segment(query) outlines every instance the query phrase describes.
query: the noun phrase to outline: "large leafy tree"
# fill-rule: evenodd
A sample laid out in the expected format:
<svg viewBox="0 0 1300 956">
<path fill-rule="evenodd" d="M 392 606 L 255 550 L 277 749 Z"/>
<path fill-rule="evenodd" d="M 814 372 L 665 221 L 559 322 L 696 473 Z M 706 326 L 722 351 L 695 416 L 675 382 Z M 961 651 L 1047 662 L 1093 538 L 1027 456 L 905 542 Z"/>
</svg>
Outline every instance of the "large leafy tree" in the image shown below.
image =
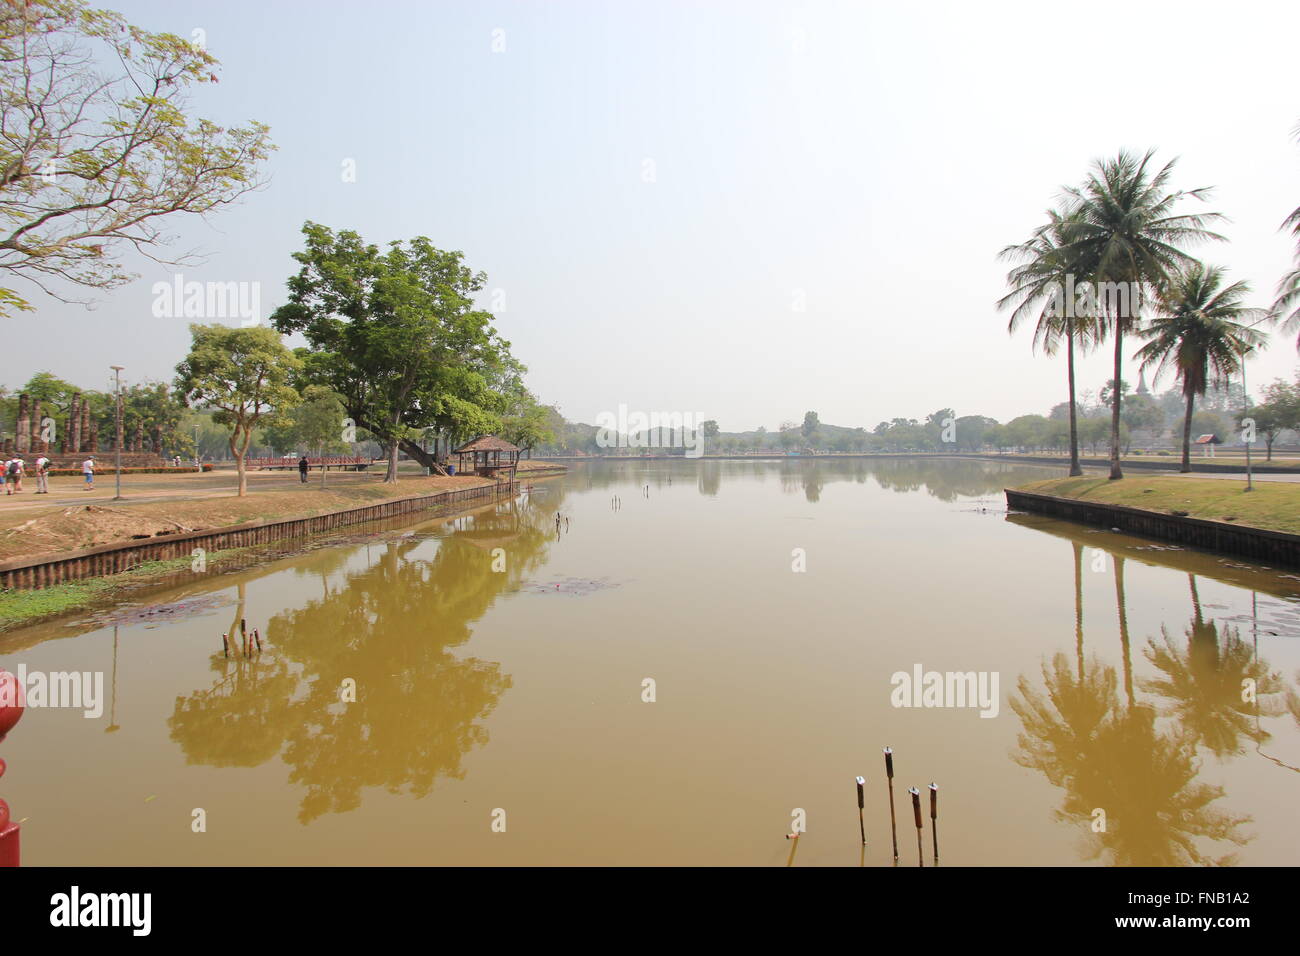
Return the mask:
<svg viewBox="0 0 1300 956">
<path fill-rule="evenodd" d="M 169 384 L 154 382 L 147 382 L 125 389 L 123 396 L 123 431 L 125 442 L 132 443 L 136 435 L 142 436 L 146 446 L 160 454 L 169 449 L 190 448 L 192 442 L 180 431 L 185 412 L 172 393 Z M 99 413 L 101 434 L 113 434 L 115 430 L 115 405 L 112 394 L 107 394 L 101 403 L 102 409 Z"/>
<path fill-rule="evenodd" d="M 1208 196 L 1208 187 L 1184 191 L 1169 189 L 1176 159 L 1152 172 L 1153 150 L 1139 156 L 1122 150 L 1114 159 L 1096 160 L 1083 185 L 1067 188 L 1061 251 L 1068 260 L 1090 265 L 1102 331 L 1113 339 L 1113 381 L 1122 381 L 1123 339 L 1140 326 L 1140 297 L 1164 288 L 1170 276 L 1196 262 L 1180 246 L 1204 240 L 1223 240 L 1208 227 L 1224 218 L 1218 213 L 1189 214 L 1176 211 L 1186 199 L 1204 201 Z M 1111 479 L 1121 478 L 1121 401 L 1118 397 L 1111 407 Z M 1106 294 L 1105 289 L 1115 289 L 1118 295 Z"/>
<path fill-rule="evenodd" d="M 301 391 L 301 402 L 290 411 L 276 417 L 275 421 L 263 428 L 264 438 L 277 454 L 306 451 L 320 455 L 344 452 L 348 446 L 343 440 L 345 412 L 337 396 L 328 389 L 317 385 L 306 385 Z"/>
<path fill-rule="evenodd" d="M 176 386 L 181 403 L 214 409 L 213 422 L 230 428 L 229 449 L 237 464 L 239 496 L 245 495 L 247 490 L 245 459 L 255 428 L 272 423 L 276 415 L 288 411 L 298 403 L 300 397 L 290 383 L 299 363 L 297 357 L 283 345 L 277 332 L 264 326 L 235 328 L 218 324 L 196 325 L 190 326 L 193 340 L 190 352 L 177 367 Z"/>
<path fill-rule="evenodd" d="M 1073 307 L 1070 286 L 1079 279 L 1087 280 L 1095 270 L 1095 263 L 1084 260 L 1088 250 L 1065 250 L 1069 220 L 1059 210 L 1048 210 L 1048 222 L 1036 230 L 1026 242 L 1004 248 L 998 257 L 1017 263 L 1005 279 L 1011 291 L 998 302 L 998 308 L 1012 310 L 1007 332 L 1014 334 L 1025 322 L 1034 321 L 1033 347 L 1050 356 L 1055 354 L 1064 342 L 1067 364 L 1070 476 L 1083 475 L 1079 460 L 1079 439 L 1075 360 L 1076 350 L 1085 351 L 1098 339 L 1097 317 L 1093 306 L 1080 303 L 1078 308 Z"/>
<path fill-rule="evenodd" d="M 1245 324 L 1258 321 L 1267 315 L 1265 310 L 1247 307 L 1243 302 L 1250 291 L 1248 284 L 1240 281 L 1225 286 L 1223 268 L 1196 263 L 1175 275 L 1161 291 L 1158 302 L 1158 313 L 1141 333 L 1148 341 L 1136 354 L 1145 367 L 1154 366 L 1157 380 L 1171 370 L 1179 380 L 1185 401 L 1181 472 L 1190 472 L 1190 446 L 1195 398 L 1204 395 L 1212 381 L 1223 382 L 1239 371 L 1245 354 L 1266 344 L 1266 337 Z"/>
<path fill-rule="evenodd" d="M 1263 402 L 1242 413 L 1241 419 L 1249 418 L 1254 421 L 1257 434 L 1263 437 L 1266 444 L 1267 460 L 1271 461 L 1274 444 L 1282 432 L 1291 429 L 1300 429 L 1300 388 L 1279 379 L 1264 389 Z"/>
<path fill-rule="evenodd" d="M 1127 454 L 1133 436 L 1139 432 L 1146 432 L 1151 439 L 1158 438 L 1163 433 L 1165 417 L 1162 407 L 1149 394 L 1136 394 L 1124 397 L 1122 416 L 1122 423 L 1128 430 L 1130 441 L 1125 441 L 1125 453 Z"/>
<path fill-rule="evenodd" d="M 231 129 L 185 115 L 187 91 L 194 85 L 216 82 L 217 60 L 194 43 L 166 33 L 152 33 L 129 24 L 117 13 L 91 9 L 81 0 L 28 0 L 0 4 L 0 243 L 0 276 L 22 279 L 65 301 L 67 286 L 105 290 L 133 279 L 121 264 L 119 252 L 131 249 L 163 263 L 192 262 L 191 257 L 163 259 L 164 224 L 178 214 L 202 215 L 234 201 L 263 182 L 259 167 L 271 151 L 267 127 L 258 123 Z M 20 293 L 0 287 L 0 314 L 32 308 Z"/>
<path fill-rule="evenodd" d="M 435 460 L 417 440 L 432 427 L 453 437 L 498 428 L 504 405 L 501 394 L 491 387 L 510 375 L 509 344 L 496 335 L 491 314 L 475 307 L 473 298 L 487 278 L 464 265 L 462 253 L 439 250 L 425 237 L 390 244 L 386 252 L 364 242 L 354 230 L 336 232 L 310 221 L 303 226 L 306 248 L 293 256 L 302 267 L 288 282 L 289 301 L 270 317 L 281 333 L 302 333 L 310 344 L 304 355 L 303 379 L 328 387 L 340 396 L 349 416 L 390 451 L 386 481 L 396 482 L 399 449 L 428 467 L 439 468 Z"/>
<path fill-rule="evenodd" d="M 819 415 L 814 411 L 808 411 L 805 414 L 801 428 L 802 435 L 806 443 L 811 443 L 815 436 L 820 425 Z"/>
<path fill-rule="evenodd" d="M 554 442 L 558 432 L 553 423 L 554 409 L 541 405 L 533 394 L 521 385 L 506 395 L 506 411 L 502 418 L 502 437 L 531 454 L 534 448 Z M 560 427 L 564 424 L 561 418 Z"/>
</svg>

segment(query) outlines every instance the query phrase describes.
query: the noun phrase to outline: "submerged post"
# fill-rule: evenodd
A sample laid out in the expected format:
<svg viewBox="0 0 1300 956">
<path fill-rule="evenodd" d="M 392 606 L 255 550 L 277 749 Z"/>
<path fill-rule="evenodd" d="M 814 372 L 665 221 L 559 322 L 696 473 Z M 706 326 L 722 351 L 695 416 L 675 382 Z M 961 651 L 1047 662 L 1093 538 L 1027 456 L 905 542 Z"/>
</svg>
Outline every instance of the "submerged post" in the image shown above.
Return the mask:
<svg viewBox="0 0 1300 956">
<path fill-rule="evenodd" d="M 17 678 L 9 672 L 0 669 L 0 743 L 21 718 L 23 710 Z M 20 863 L 20 831 L 19 824 L 12 822 L 8 804 L 0 797 L 0 867 L 18 867 Z M 0 758 L 0 778 L 5 773 L 5 762 Z"/>
<path fill-rule="evenodd" d="M 919 789 L 912 787 L 908 789 L 912 799 L 915 825 L 917 830 L 918 854 L 918 865 L 923 867 L 923 824 L 921 810 Z"/>
<path fill-rule="evenodd" d="M 857 803 L 859 812 L 860 832 L 863 847 L 867 844 L 865 833 L 864 815 L 864 794 L 865 780 L 861 775 L 856 778 Z"/>
<path fill-rule="evenodd" d="M 939 854 L 937 840 L 937 796 L 938 788 L 936 784 L 931 782 L 929 786 L 930 794 L 930 813 L 932 833 L 934 860 L 936 865 L 939 858 Z"/>
<path fill-rule="evenodd" d="M 893 753 L 891 747 L 885 747 L 884 752 L 888 782 L 891 824 L 891 831 L 893 846 L 894 860 L 898 861 L 899 857 L 897 840 L 895 806 L 892 785 L 894 774 L 892 757 Z"/>
</svg>

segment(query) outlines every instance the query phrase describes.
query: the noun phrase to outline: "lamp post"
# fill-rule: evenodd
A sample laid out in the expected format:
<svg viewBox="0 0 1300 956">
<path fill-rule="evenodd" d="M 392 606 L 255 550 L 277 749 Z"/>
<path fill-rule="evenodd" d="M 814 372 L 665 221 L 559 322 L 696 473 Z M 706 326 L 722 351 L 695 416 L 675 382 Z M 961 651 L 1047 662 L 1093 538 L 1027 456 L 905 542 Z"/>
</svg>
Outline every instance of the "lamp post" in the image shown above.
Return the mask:
<svg viewBox="0 0 1300 956">
<path fill-rule="evenodd" d="M 1243 418 L 1250 412 L 1250 405 L 1247 393 L 1246 368 L 1246 359 L 1247 349 L 1243 349 L 1241 353 L 1241 367 L 1243 390 Z M 1253 491 L 1252 462 L 1251 451 L 1252 442 L 1244 442 L 1246 449 L 1247 492 Z"/>
<path fill-rule="evenodd" d="M 201 472 L 201 465 L 199 445 L 199 427 L 196 423 L 194 427 L 195 440 L 194 438 L 195 456 L 195 467 Z"/>
<path fill-rule="evenodd" d="M 124 367 L 115 365 L 111 367 L 115 374 L 115 428 L 116 432 L 115 449 L 115 485 L 116 489 L 114 500 L 121 500 L 121 449 L 123 437 L 122 430 L 122 412 L 120 374 Z"/>
</svg>

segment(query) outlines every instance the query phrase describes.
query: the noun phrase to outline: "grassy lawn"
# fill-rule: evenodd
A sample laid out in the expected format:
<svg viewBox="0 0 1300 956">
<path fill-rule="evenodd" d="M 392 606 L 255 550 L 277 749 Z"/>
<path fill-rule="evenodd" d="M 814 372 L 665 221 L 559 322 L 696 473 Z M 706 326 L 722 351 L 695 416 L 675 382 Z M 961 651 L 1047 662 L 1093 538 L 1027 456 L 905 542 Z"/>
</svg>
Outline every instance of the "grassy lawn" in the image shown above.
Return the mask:
<svg viewBox="0 0 1300 956">
<path fill-rule="evenodd" d="M 1213 459 L 1202 456 L 1198 448 L 1192 451 L 1192 467 L 1211 464 L 1240 466 L 1244 468 L 1246 461 L 1244 452 L 1235 449 L 1227 451 L 1220 450 Z M 1120 457 L 1125 462 L 1154 462 L 1171 470 L 1177 470 L 1181 462 L 1181 451 L 1176 450 L 1165 454 L 1150 452 L 1143 454 L 1132 453 Z M 1300 459 L 1290 452 L 1277 454 L 1269 461 L 1261 450 L 1252 453 L 1252 464 L 1258 468 L 1282 467 L 1291 468 L 1300 466 Z M 1068 453 L 1046 450 L 1022 454 L 1017 452 L 1006 452 L 1001 456 L 1007 458 L 1030 457 L 1044 457 L 1059 458 L 1068 464 Z M 1084 462 L 1107 462 L 1109 458 L 1107 451 L 1094 452 L 1081 448 L 1080 457 Z"/>
<path fill-rule="evenodd" d="M 1164 513 L 1185 513 L 1189 516 L 1300 534 L 1300 483 L 1256 482 L 1253 491 L 1246 493 L 1244 480 L 1236 480 L 1130 476 L 1114 482 L 1102 477 L 1086 477 L 1054 479 L 1026 484 L 1017 490 L 1144 509 Z"/>
<path fill-rule="evenodd" d="M 170 573 L 187 569 L 191 564 L 191 558 L 187 556 L 165 561 L 146 562 L 134 569 L 113 576 L 92 578 L 64 583 L 38 590 L 0 590 L 0 632 L 60 615 L 67 612 L 95 607 Z M 210 568 L 216 566 L 248 549 L 228 549 L 211 553 L 205 557 Z"/>
</svg>

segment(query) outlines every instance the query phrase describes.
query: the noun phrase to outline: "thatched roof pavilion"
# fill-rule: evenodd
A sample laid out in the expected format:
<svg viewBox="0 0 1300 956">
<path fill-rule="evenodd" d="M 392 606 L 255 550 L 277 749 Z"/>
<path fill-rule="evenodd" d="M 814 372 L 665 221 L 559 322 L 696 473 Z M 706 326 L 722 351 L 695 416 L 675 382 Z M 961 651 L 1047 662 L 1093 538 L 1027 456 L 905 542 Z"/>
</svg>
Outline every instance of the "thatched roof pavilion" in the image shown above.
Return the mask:
<svg viewBox="0 0 1300 956">
<path fill-rule="evenodd" d="M 475 438 L 451 452 L 458 457 L 457 472 L 496 478 L 504 471 L 512 481 L 516 470 L 521 450 L 511 443 L 493 435 L 485 435 Z M 465 457 L 470 456 L 471 464 L 468 472 L 465 467 Z"/>
</svg>

